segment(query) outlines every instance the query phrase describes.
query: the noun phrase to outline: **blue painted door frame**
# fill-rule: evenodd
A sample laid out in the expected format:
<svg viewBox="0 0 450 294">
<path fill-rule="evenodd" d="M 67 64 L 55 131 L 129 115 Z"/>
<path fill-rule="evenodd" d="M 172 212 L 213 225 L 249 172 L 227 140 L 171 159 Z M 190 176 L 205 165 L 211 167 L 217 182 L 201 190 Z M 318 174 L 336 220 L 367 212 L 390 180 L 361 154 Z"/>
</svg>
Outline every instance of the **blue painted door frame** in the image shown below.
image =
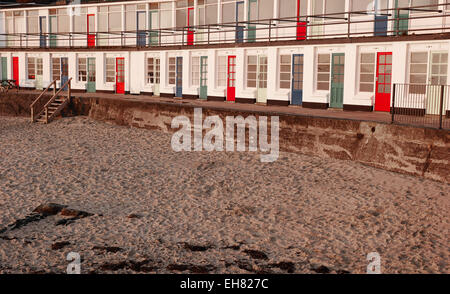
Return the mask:
<svg viewBox="0 0 450 294">
<path fill-rule="evenodd" d="M 302 105 L 303 91 L 303 73 L 304 55 L 302 54 L 293 54 L 292 59 L 292 84 L 291 86 L 292 90 L 292 94 L 291 101 L 292 105 Z"/>
</svg>

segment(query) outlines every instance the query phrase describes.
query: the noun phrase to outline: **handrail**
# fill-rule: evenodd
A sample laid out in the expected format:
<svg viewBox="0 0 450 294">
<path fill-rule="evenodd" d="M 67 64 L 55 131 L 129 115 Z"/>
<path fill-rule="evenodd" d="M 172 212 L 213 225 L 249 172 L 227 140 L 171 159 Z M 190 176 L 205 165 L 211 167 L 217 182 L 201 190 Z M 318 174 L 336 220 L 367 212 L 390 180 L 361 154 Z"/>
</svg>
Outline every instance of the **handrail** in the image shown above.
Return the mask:
<svg viewBox="0 0 450 294">
<path fill-rule="evenodd" d="M 60 87 L 60 88 L 53 96 L 44 106 L 44 108 L 47 108 L 56 98 L 58 94 L 59 96 L 59 94 L 69 83 L 72 79 L 71 77 L 64 85 Z M 70 94 L 70 91 L 69 92 Z"/>
<path fill-rule="evenodd" d="M 44 94 L 48 91 L 51 85 L 54 85 L 54 90 L 56 87 L 56 82 L 57 80 L 56 79 L 52 81 L 46 89 L 42 91 L 42 92 L 38 97 L 31 105 L 31 107 L 33 107 L 43 95 Z"/>
<path fill-rule="evenodd" d="M 49 119 L 53 119 L 53 117 L 57 115 L 62 109 L 62 108 L 66 106 L 66 104 L 70 101 L 71 93 L 71 82 L 72 78 L 70 78 L 59 90 L 50 100 L 44 107 L 45 107 L 45 120 L 47 124 L 49 120 Z M 67 85 L 68 87 L 68 96 L 66 100 L 56 109 L 55 110 L 49 118 L 48 113 L 48 107 L 56 98 L 59 94 Z"/>
<path fill-rule="evenodd" d="M 42 113 L 43 109 L 41 110 L 39 114 L 35 116 L 34 113 L 34 107 L 35 105 L 41 98 L 49 89 L 53 84 L 53 90 L 55 95 L 56 89 L 56 79 L 54 79 L 48 86 L 46 89 L 41 92 L 41 93 L 35 101 L 30 105 L 31 111 L 31 122 L 34 122 L 36 117 Z"/>
</svg>

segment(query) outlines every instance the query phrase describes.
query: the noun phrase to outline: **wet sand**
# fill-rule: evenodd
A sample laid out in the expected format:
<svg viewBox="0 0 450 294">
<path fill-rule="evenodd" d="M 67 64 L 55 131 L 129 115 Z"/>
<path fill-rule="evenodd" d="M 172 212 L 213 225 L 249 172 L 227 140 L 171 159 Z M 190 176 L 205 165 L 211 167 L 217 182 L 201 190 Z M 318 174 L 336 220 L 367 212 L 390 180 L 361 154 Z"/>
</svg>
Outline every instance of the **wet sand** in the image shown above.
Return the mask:
<svg viewBox="0 0 450 294">
<path fill-rule="evenodd" d="M 382 273 L 449 273 L 449 245 L 450 185 L 364 166 L 356 163 L 285 153 L 274 163 L 261 163 L 258 153 L 173 152 L 170 146 L 171 135 L 159 132 L 111 125 L 80 117 L 61 119 L 48 125 L 30 124 L 27 119 L 0 117 L 0 273 L 64 273 L 67 267 L 66 254 L 77 251 L 82 257 L 81 273 L 300 273 L 365 273 L 368 253 L 376 251 L 381 255 Z M 77 211 L 88 212 L 88 216 L 80 217 L 60 212 L 36 218 L 32 210 L 45 203 L 56 203 Z"/>
</svg>

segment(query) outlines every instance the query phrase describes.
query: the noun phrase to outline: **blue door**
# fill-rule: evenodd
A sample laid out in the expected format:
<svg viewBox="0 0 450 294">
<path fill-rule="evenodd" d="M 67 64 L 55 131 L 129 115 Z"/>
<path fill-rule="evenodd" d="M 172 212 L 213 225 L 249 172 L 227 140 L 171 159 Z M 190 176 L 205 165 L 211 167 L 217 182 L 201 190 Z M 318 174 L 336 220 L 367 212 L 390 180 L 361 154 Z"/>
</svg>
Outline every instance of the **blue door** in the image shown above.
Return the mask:
<svg viewBox="0 0 450 294">
<path fill-rule="evenodd" d="M 68 58 L 66 57 L 62 57 L 60 61 L 61 71 L 61 86 L 63 86 L 68 80 Z M 67 91 L 68 89 L 68 88 L 67 86 L 62 90 Z"/>
<path fill-rule="evenodd" d="M 176 57 L 176 97 L 182 97 L 182 72 L 183 72 L 182 68 L 182 64 L 183 58 L 181 57 Z"/>
<path fill-rule="evenodd" d="M 375 15 L 374 31 L 374 35 L 377 36 L 387 36 L 388 17 L 388 16 L 379 15 Z"/>
<path fill-rule="evenodd" d="M 243 23 L 239 23 L 244 20 L 244 1 L 239 1 L 241 2 L 236 2 L 236 33 L 235 40 L 236 38 L 236 43 L 242 43 L 244 39 L 244 28 Z"/>
<path fill-rule="evenodd" d="M 137 15 L 136 19 L 137 23 L 136 25 L 137 29 L 137 37 L 136 35 L 137 41 L 137 46 L 141 47 L 145 47 L 146 45 L 146 37 L 145 26 L 146 26 L 145 22 L 146 22 L 145 18 L 146 16 L 146 12 L 144 11 L 137 11 Z"/>
<path fill-rule="evenodd" d="M 302 105 L 303 91 L 303 73 L 304 55 L 302 54 L 294 54 L 292 60 L 292 91 L 291 104 L 294 105 Z"/>
<path fill-rule="evenodd" d="M 46 16 L 40 16 L 39 18 L 39 22 L 40 40 L 40 46 L 41 48 L 45 48 L 46 46 L 46 35 L 47 29 Z"/>
</svg>

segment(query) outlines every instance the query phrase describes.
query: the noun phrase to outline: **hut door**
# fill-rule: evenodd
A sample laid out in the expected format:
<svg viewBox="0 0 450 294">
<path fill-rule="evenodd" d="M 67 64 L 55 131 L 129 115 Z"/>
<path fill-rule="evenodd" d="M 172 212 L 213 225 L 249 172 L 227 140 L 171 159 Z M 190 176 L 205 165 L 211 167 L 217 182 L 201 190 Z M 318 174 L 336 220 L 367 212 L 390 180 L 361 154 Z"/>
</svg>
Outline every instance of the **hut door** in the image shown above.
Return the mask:
<svg viewBox="0 0 450 294">
<path fill-rule="evenodd" d="M 332 63 L 331 84 L 330 103 L 330 107 L 335 108 L 343 108 L 344 83 L 345 53 L 333 53 L 332 56 Z"/>
<path fill-rule="evenodd" d="M 39 23 L 40 41 L 40 46 L 41 48 L 45 48 L 46 46 L 46 41 L 47 25 L 46 16 L 40 16 L 39 19 Z"/>
<path fill-rule="evenodd" d="M 50 47 L 56 47 L 56 45 L 57 35 L 53 34 L 51 34 L 57 32 L 57 17 L 53 15 L 50 15 L 49 18 L 49 39 Z"/>
<path fill-rule="evenodd" d="M 377 54 L 377 80 L 376 84 L 375 107 L 375 111 L 382 111 L 389 112 L 390 108 L 392 73 L 392 52 L 381 53 L 381 52 Z"/>
<path fill-rule="evenodd" d="M 385 10 L 381 10 L 383 9 L 387 9 L 388 7 L 388 2 L 385 0 L 375 0 L 374 7 L 375 11 L 374 24 L 374 35 L 377 36 L 387 36 L 388 22 L 388 15 L 389 11 Z"/>
<path fill-rule="evenodd" d="M 193 7 L 189 7 L 188 9 L 187 18 L 187 28 L 188 26 L 187 35 L 187 45 L 193 45 L 194 43 L 194 30 L 190 27 L 194 25 L 194 9 Z"/>
<path fill-rule="evenodd" d="M 158 33 L 159 25 L 158 14 L 158 10 L 151 10 L 153 11 L 149 11 L 149 27 L 150 25 L 149 31 L 150 29 L 149 36 L 149 42 L 150 46 L 157 46 L 159 43 L 159 37 Z"/>
<path fill-rule="evenodd" d="M 12 69 L 13 73 L 13 80 L 15 81 L 15 85 L 18 86 L 19 86 L 19 57 L 13 57 L 13 71 Z"/>
<path fill-rule="evenodd" d="M 61 75 L 61 86 L 63 86 L 68 80 L 68 59 L 67 57 L 63 57 L 60 59 Z M 67 90 L 67 86 L 62 90 Z"/>
<path fill-rule="evenodd" d="M 409 24 L 409 10 L 397 10 L 397 8 L 409 8 L 409 0 L 395 0 L 395 7 L 396 9 L 394 15 L 395 15 L 394 22 L 394 31 L 396 35 L 406 35 L 408 34 Z"/>
<path fill-rule="evenodd" d="M 120 58 L 116 58 L 116 93 L 119 94 L 124 94 L 125 92 L 125 69 L 124 58 L 122 57 L 118 57 Z"/>
<path fill-rule="evenodd" d="M 302 54 L 294 54 L 292 60 L 292 92 L 291 103 L 294 105 L 302 105 L 303 89 L 303 73 L 304 55 Z"/>
<path fill-rule="evenodd" d="M 248 7 L 248 19 L 249 21 L 247 33 L 247 42 L 255 42 L 256 38 L 256 25 L 251 23 L 253 22 L 251 21 L 257 21 L 258 19 L 258 1 L 256 0 L 249 0 Z"/>
<path fill-rule="evenodd" d="M 242 23 L 238 23 L 244 20 L 244 1 L 238 1 L 240 2 L 236 2 L 236 31 L 235 35 L 236 43 L 242 43 L 244 38 L 244 27 Z"/>
<path fill-rule="evenodd" d="M 146 12 L 144 11 L 137 11 L 136 20 L 137 24 L 136 22 L 137 31 L 136 34 L 137 46 L 141 47 L 145 47 L 146 43 L 146 35 L 145 31 L 146 23 L 145 16 L 146 18 Z"/>
<path fill-rule="evenodd" d="M 87 17 L 87 43 L 88 47 L 95 47 L 95 41 L 96 43 L 95 36 L 95 14 L 88 14 Z"/>
<path fill-rule="evenodd" d="M 301 18 L 301 5 L 307 5 L 307 0 L 297 0 L 297 40 L 304 40 L 306 39 L 307 31 L 307 24 L 306 20 L 302 19 Z"/>
<path fill-rule="evenodd" d="M 176 94 L 175 92 L 176 97 L 182 97 L 182 82 L 183 64 L 183 58 L 181 57 L 176 57 Z"/>
<path fill-rule="evenodd" d="M 208 65 L 207 63 L 208 57 L 206 56 L 201 56 L 200 59 L 200 89 L 199 98 L 202 99 L 207 99 L 207 73 L 208 75 L 207 66 Z"/>
<path fill-rule="evenodd" d="M 1 57 L 1 67 L 2 81 L 4 81 L 8 79 L 7 62 L 7 57 Z"/>
<path fill-rule="evenodd" d="M 235 101 L 235 92 L 236 72 L 236 56 L 228 56 L 228 60 L 227 73 L 228 71 L 227 78 L 227 101 Z"/>
<path fill-rule="evenodd" d="M 96 92 L 96 69 L 95 58 L 87 58 L 87 92 Z"/>
<path fill-rule="evenodd" d="M 267 77 L 268 61 L 267 56 L 266 56 L 260 55 L 262 56 L 258 56 L 258 66 L 257 79 L 258 77 L 257 84 L 257 102 L 260 103 L 266 103 L 267 101 Z"/>
</svg>

